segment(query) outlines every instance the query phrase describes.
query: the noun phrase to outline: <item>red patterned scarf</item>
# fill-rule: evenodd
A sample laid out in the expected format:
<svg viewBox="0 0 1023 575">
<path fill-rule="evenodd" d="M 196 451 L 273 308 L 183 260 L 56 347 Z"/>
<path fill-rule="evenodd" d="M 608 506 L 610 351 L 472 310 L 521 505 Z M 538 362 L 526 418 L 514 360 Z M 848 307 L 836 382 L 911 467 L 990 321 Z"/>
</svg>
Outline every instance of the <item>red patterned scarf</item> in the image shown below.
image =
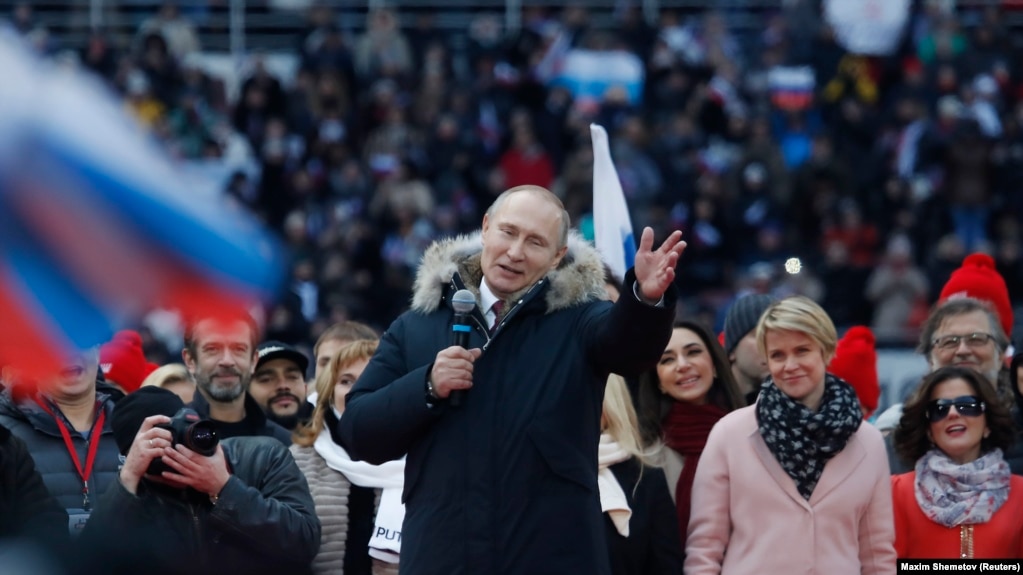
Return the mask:
<svg viewBox="0 0 1023 575">
<path fill-rule="evenodd" d="M 696 405 L 675 401 L 662 425 L 665 444 L 686 458 L 676 486 L 676 508 L 683 544 L 686 538 L 691 506 L 691 492 L 699 457 L 703 450 L 710 432 L 715 423 L 728 412 L 713 404 Z"/>
</svg>

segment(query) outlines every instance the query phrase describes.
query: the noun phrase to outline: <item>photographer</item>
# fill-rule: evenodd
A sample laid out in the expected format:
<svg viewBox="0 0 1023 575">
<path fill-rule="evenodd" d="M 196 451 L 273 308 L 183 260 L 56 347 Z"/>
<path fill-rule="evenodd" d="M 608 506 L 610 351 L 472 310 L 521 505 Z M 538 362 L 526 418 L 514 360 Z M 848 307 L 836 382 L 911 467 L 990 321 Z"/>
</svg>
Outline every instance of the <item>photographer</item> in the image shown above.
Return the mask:
<svg viewBox="0 0 1023 575">
<path fill-rule="evenodd" d="M 118 448 L 126 457 L 118 482 L 103 495 L 104 504 L 91 518 L 81 539 L 83 573 L 146 573 L 199 575 L 209 573 L 307 573 L 319 547 L 320 527 L 306 481 L 285 447 L 277 440 L 264 437 L 237 437 L 218 442 L 207 420 L 201 420 L 170 391 L 147 386 L 127 396 L 115 409 L 111 423 Z"/>
</svg>

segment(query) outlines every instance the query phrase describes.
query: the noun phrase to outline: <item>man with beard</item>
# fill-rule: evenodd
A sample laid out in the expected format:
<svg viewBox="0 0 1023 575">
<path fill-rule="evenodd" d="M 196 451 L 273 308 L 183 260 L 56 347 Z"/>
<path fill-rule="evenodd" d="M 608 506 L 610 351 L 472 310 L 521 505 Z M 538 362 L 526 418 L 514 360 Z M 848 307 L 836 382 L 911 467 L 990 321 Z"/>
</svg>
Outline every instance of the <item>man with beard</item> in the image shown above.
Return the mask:
<svg viewBox="0 0 1023 575">
<path fill-rule="evenodd" d="M 306 391 L 305 376 L 309 361 L 305 355 L 293 347 L 278 341 L 267 341 L 257 347 L 257 361 L 249 393 L 262 408 L 268 419 L 292 431 L 300 424 L 309 420 L 314 406 L 306 401 Z"/>
<path fill-rule="evenodd" d="M 186 325 L 182 355 L 185 364 L 195 381 L 198 393 L 189 406 L 202 416 L 215 422 L 220 439 L 241 436 L 264 436 L 273 437 L 290 446 L 290 434 L 286 429 L 268 419 L 262 408 L 248 393 L 253 370 L 257 360 L 256 345 L 259 336 L 256 324 L 249 314 L 240 313 L 197 318 Z"/>
</svg>

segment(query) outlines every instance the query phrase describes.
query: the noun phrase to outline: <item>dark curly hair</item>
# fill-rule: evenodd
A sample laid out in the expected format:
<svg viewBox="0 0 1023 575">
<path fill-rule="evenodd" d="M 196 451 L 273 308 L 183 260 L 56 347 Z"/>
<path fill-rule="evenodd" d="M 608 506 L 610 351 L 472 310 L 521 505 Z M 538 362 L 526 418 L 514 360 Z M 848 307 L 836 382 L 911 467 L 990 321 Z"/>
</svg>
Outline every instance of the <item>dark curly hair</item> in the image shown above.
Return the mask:
<svg viewBox="0 0 1023 575">
<path fill-rule="evenodd" d="M 698 323 L 683 320 L 675 323 L 673 328 L 683 328 L 694 332 L 702 342 L 710 355 L 716 374 L 707 396 L 709 402 L 728 412 L 745 406 L 746 402 L 735 380 L 726 354 L 721 345 L 708 329 Z M 662 433 L 661 425 L 672 405 L 674 400 L 660 391 L 657 368 L 654 367 L 640 375 L 638 382 L 637 412 L 642 440 L 648 446 L 660 441 Z"/>
<path fill-rule="evenodd" d="M 953 379 L 962 379 L 973 389 L 974 395 L 978 396 L 985 404 L 984 414 L 990 433 L 981 443 L 981 452 L 985 453 L 996 448 L 1007 450 L 1014 440 L 1014 425 L 1009 411 L 999 400 L 995 390 L 990 382 L 986 381 L 982 375 L 969 368 L 949 366 L 937 370 L 925 376 L 909 400 L 905 403 L 902 416 L 898 425 L 893 432 L 893 442 L 896 453 L 906 464 L 913 465 L 928 451 L 934 447 L 928 434 L 930 425 L 926 412 L 933 390 L 940 384 Z"/>
</svg>

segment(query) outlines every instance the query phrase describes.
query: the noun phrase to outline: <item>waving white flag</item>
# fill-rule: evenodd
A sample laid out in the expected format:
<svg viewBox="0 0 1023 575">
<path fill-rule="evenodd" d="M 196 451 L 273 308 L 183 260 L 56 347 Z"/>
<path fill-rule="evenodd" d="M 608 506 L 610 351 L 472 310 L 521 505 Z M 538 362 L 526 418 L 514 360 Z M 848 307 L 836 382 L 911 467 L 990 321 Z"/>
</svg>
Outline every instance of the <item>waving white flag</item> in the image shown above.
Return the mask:
<svg viewBox="0 0 1023 575">
<path fill-rule="evenodd" d="M 594 159 L 593 164 L 593 212 L 595 245 L 605 261 L 619 280 L 623 279 L 626 271 L 633 266 L 636 249 L 636 244 L 627 205 L 619 178 L 610 153 L 607 133 L 602 126 L 592 123 L 590 127 Z"/>
</svg>

